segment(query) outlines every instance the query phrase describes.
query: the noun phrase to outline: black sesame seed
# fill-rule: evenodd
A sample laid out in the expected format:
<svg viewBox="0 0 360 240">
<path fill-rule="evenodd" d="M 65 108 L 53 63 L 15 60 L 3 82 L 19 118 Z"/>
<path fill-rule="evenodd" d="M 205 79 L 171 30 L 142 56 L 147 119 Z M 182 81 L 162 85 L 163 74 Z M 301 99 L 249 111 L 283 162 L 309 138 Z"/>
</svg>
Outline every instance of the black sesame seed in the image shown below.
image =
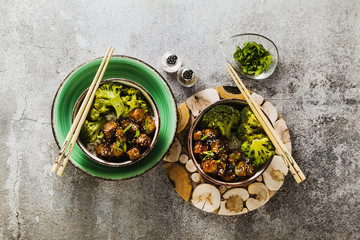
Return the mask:
<svg viewBox="0 0 360 240">
<path fill-rule="evenodd" d="M 171 64 L 172 65 L 176 64 L 177 58 L 177 56 L 175 55 L 170 55 L 167 59 L 167 64 Z"/>
<path fill-rule="evenodd" d="M 193 77 L 193 71 L 191 70 L 185 70 L 183 73 L 183 78 L 186 79 L 192 79 Z"/>
</svg>

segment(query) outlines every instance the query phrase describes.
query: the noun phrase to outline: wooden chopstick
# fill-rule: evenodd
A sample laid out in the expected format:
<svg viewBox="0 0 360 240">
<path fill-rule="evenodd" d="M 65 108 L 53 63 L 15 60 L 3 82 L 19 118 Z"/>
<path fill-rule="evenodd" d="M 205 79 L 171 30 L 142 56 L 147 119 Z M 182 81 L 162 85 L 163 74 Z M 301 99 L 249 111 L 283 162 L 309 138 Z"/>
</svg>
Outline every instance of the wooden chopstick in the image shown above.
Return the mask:
<svg viewBox="0 0 360 240">
<path fill-rule="evenodd" d="M 281 140 L 265 115 L 260 108 L 260 107 L 255 101 L 233 68 L 229 63 L 226 68 L 235 82 L 251 109 L 254 113 L 257 118 L 268 136 L 289 169 L 295 180 L 299 183 L 306 179 L 305 175 L 304 175 L 299 167 Z"/>
<path fill-rule="evenodd" d="M 87 93 L 76 116 L 63 144 L 59 152 L 58 160 L 53 164 L 52 172 L 55 173 L 64 155 L 66 149 L 77 126 L 82 114 L 83 114 L 84 110 L 92 92 L 95 86 L 100 74 L 110 50 L 111 47 L 109 47 L 101 63 L 99 68 Z"/>
<path fill-rule="evenodd" d="M 61 176 L 70 157 L 72 151 L 74 147 L 82 126 L 86 118 L 91 106 L 95 96 L 95 93 L 100 84 L 114 50 L 115 48 L 109 47 L 100 65 L 98 70 L 88 91 L 82 103 L 70 129 L 64 142 L 59 152 L 59 155 L 57 160 L 53 165 L 51 172 L 55 173 L 57 169 L 57 175 Z M 64 158 L 62 165 L 60 162 Z"/>
</svg>

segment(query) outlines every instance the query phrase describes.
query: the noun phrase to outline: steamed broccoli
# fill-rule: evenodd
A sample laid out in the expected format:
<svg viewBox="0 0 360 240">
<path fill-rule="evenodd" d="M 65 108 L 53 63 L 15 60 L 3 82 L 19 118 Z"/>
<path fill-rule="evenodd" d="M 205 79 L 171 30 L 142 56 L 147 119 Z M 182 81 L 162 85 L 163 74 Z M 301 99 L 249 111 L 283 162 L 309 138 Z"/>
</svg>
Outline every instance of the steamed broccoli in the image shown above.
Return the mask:
<svg viewBox="0 0 360 240">
<path fill-rule="evenodd" d="M 241 146 L 241 151 L 247 155 L 254 165 L 258 166 L 264 163 L 268 160 L 272 158 L 275 153 L 274 147 L 267 135 L 265 133 L 260 123 L 257 119 L 255 115 L 251 110 L 248 105 L 241 110 L 240 114 L 242 123 L 237 130 L 238 138 L 242 140 L 243 142 Z"/>
<path fill-rule="evenodd" d="M 245 106 L 240 112 L 240 114 L 242 122 L 247 124 L 253 128 L 261 128 L 261 124 L 260 123 L 257 119 L 255 115 L 251 110 L 249 106 Z"/>
<path fill-rule="evenodd" d="M 138 95 L 140 92 L 141 91 L 135 88 L 130 87 L 128 88 L 123 88 L 121 92 L 122 92 L 122 95 Z"/>
<path fill-rule="evenodd" d="M 80 136 L 83 141 L 87 143 L 92 142 L 96 142 L 94 141 L 103 139 L 104 135 L 102 131 L 102 128 L 106 121 L 105 119 L 101 119 L 103 120 L 93 122 L 86 120 L 83 125 L 81 129 Z"/>
<path fill-rule="evenodd" d="M 107 83 L 102 84 L 97 90 L 95 94 L 95 101 L 93 107 L 97 109 L 100 113 L 107 113 L 112 110 L 111 109 L 111 108 L 115 109 L 117 117 L 120 117 L 123 113 L 126 110 L 123 102 L 120 96 L 122 85 L 115 84 L 110 82 L 105 82 Z"/>
<path fill-rule="evenodd" d="M 246 123 L 244 123 L 240 125 L 237 131 L 238 137 L 240 139 L 246 139 L 246 137 L 250 135 L 259 133 L 263 132 L 263 129 L 261 127 L 259 128 L 254 127 Z"/>
<path fill-rule="evenodd" d="M 220 104 L 215 106 L 206 112 L 203 117 L 202 120 L 201 124 L 207 126 L 205 127 L 213 128 L 217 128 L 221 131 L 222 135 L 228 138 L 229 139 L 231 139 L 231 132 L 232 128 L 236 127 L 237 125 L 240 121 L 240 111 L 239 111 L 232 107 L 228 105 L 227 105 Z"/>
<path fill-rule="evenodd" d="M 273 145 L 266 134 L 262 133 L 261 134 L 257 134 L 250 136 L 248 136 L 246 140 L 241 146 L 241 151 L 245 153 L 253 162 L 253 164 L 258 166 L 264 163 L 268 160 L 272 158 L 272 157 L 275 153 L 275 150 Z"/>
<path fill-rule="evenodd" d="M 246 140 L 246 138 L 250 135 L 264 132 L 262 127 L 260 123 L 257 119 L 255 115 L 251 110 L 249 106 L 245 106 L 240 112 L 241 119 L 242 123 L 239 127 L 237 131 L 238 138 L 242 140 Z"/>
<path fill-rule="evenodd" d="M 128 95 L 124 97 L 122 97 L 122 99 L 124 103 L 127 108 L 124 112 L 123 115 L 124 117 L 128 117 L 131 111 L 137 108 L 141 108 L 145 110 L 146 113 L 148 110 L 147 104 L 139 95 L 135 94 L 132 95 Z M 130 87 L 128 92 L 133 92 L 132 89 L 135 90 L 139 91 L 138 90 Z M 140 92 L 136 92 L 138 93 Z"/>
<path fill-rule="evenodd" d="M 91 109 L 87 117 L 87 119 L 91 120 L 92 121 L 98 121 L 102 120 L 101 114 L 100 111 L 95 108 L 91 108 Z"/>
</svg>

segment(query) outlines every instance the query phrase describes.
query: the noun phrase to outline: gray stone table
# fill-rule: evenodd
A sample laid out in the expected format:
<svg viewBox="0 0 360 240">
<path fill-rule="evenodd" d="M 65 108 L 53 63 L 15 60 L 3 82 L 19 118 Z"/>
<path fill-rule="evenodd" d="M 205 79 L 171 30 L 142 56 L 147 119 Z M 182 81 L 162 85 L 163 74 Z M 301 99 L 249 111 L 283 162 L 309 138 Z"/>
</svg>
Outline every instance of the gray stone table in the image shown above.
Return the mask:
<svg viewBox="0 0 360 240">
<path fill-rule="evenodd" d="M 5 1 L 0 4 L 0 143 L 0 239 L 359 239 L 360 207 L 359 203 L 360 115 L 359 108 L 360 82 L 360 2 L 355 0 L 311 1 L 271 1 L 259 0 L 189 1 L 152 0 L 116 1 Z M 51 105 L 57 89 L 68 73 L 83 62 L 103 55 L 108 45 L 115 46 L 115 53 L 137 57 L 154 66 L 167 80 L 174 92 L 177 102 L 181 103 L 195 92 L 219 85 L 234 85 L 224 66 L 225 62 L 219 48 L 219 42 L 230 36 L 244 32 L 254 32 L 267 36 L 277 44 L 280 54 L 280 65 L 272 77 L 262 82 L 246 80 L 248 88 L 260 94 L 273 103 L 287 122 L 292 137 L 294 157 L 308 178 L 304 183 L 297 184 L 290 175 L 286 177 L 285 184 L 266 205 L 248 214 L 229 217 L 202 212 L 184 201 L 173 189 L 161 164 L 138 178 L 118 182 L 96 179 L 69 165 L 60 179 L 49 172 L 58 151 L 51 129 Z M 199 74 L 199 82 L 191 89 L 181 87 L 173 76 L 165 73 L 160 67 L 160 58 L 167 50 L 176 53 Z"/>
</svg>

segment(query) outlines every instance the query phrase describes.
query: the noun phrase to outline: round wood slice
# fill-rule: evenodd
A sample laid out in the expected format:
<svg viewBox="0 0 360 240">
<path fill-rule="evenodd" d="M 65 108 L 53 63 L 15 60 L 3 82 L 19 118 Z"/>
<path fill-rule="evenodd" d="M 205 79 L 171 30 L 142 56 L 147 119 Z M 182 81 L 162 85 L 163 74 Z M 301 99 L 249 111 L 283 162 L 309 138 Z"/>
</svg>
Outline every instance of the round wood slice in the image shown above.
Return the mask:
<svg viewBox="0 0 360 240">
<path fill-rule="evenodd" d="M 174 141 L 172 148 L 164 159 L 163 164 L 171 182 L 178 194 L 185 200 L 201 210 L 221 215 L 236 215 L 243 214 L 256 209 L 264 205 L 281 187 L 288 172 L 288 168 L 282 160 L 280 156 L 275 155 L 267 170 L 252 183 L 245 187 L 236 187 L 218 186 L 209 182 L 200 175 L 195 168 L 188 155 L 187 142 L 187 137 L 190 125 L 201 110 L 220 99 L 229 98 L 235 98 L 244 99 L 242 95 L 236 87 L 228 86 L 220 86 L 213 89 L 207 89 L 194 94 L 178 107 L 179 119 L 176 141 Z M 259 95 L 252 92 L 254 98 L 268 116 L 278 134 L 284 143 L 291 151 L 291 141 L 289 131 L 284 119 L 279 114 L 275 106 Z"/>
</svg>

